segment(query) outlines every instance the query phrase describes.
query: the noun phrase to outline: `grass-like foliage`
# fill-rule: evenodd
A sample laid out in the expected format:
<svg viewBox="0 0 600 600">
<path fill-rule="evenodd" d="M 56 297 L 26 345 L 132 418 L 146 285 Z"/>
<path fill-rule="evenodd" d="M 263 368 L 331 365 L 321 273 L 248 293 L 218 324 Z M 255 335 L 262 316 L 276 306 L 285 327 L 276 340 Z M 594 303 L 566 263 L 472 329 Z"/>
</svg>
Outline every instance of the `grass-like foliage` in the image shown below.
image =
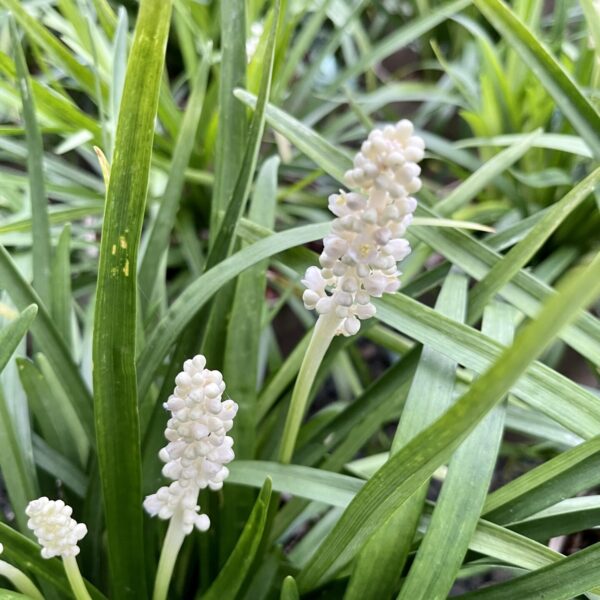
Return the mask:
<svg viewBox="0 0 600 600">
<path fill-rule="evenodd" d="M 600 598 L 600 391 L 600 5 L 595 0 L 410 0 L 406 2 L 355 0 L 0 0 L 0 598 L 269 600 L 297 598 L 435 600 L 451 597 L 510 600 Z"/>
</svg>

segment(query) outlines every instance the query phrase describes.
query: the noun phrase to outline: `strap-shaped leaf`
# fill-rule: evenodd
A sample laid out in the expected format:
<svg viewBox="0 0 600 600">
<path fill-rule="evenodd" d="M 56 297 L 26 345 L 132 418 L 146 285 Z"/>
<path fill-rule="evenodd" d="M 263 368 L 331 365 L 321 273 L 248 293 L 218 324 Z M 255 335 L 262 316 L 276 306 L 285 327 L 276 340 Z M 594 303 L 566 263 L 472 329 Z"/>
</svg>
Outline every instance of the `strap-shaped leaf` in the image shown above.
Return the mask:
<svg viewBox="0 0 600 600">
<path fill-rule="evenodd" d="M 113 593 L 116 598 L 140 599 L 146 596 L 143 537 L 140 441 L 135 360 L 137 283 L 136 272 L 138 247 L 144 214 L 155 124 L 171 10 L 171 0 L 142 0 L 138 16 L 122 97 L 102 231 L 93 338 L 93 362 L 94 406 L 98 454 L 108 540 L 108 552 Z"/>
</svg>

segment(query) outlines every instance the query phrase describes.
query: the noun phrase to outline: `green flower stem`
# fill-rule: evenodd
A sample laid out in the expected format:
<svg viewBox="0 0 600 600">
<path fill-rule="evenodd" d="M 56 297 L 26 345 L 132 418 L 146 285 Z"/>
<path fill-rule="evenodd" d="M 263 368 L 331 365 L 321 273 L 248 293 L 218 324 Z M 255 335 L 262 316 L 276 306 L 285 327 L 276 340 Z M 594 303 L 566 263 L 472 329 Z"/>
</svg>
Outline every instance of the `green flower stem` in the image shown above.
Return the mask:
<svg viewBox="0 0 600 600">
<path fill-rule="evenodd" d="M 21 571 L 12 565 L 4 561 L 0 561 L 0 576 L 1 576 L 9 580 L 16 589 L 20 592 L 34 600 L 44 600 L 44 598 L 33 582 Z"/>
<path fill-rule="evenodd" d="M 91 600 L 91 597 L 88 592 L 81 574 L 75 556 L 69 556 L 67 557 L 63 557 L 63 562 L 67 576 L 76 600 Z"/>
<path fill-rule="evenodd" d="M 310 392 L 320 365 L 327 350 L 330 345 L 342 320 L 333 312 L 319 316 L 311 339 L 300 368 L 293 392 L 285 424 L 279 455 L 279 461 L 286 464 L 291 462 L 301 423 L 305 413 Z"/>
<path fill-rule="evenodd" d="M 173 571 L 174 565 L 185 536 L 182 525 L 182 519 L 183 511 L 178 509 L 170 520 L 169 526 L 164 540 L 155 580 L 153 595 L 153 600 L 165 600 L 168 592 L 169 586 Z"/>
</svg>

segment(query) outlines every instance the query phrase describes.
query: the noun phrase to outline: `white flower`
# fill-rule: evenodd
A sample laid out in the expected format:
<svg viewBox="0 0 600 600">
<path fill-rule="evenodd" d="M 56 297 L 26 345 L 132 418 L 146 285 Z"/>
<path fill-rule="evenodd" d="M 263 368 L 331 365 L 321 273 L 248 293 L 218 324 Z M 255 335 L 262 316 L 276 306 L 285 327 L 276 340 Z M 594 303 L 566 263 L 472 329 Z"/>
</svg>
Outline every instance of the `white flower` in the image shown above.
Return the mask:
<svg viewBox="0 0 600 600">
<path fill-rule="evenodd" d="M 199 491 L 207 487 L 213 490 L 220 489 L 229 472 L 225 465 L 234 459 L 233 439 L 225 434 L 232 428 L 238 405 L 231 400 L 221 401 L 225 386 L 221 372 L 205 369 L 206 361 L 203 356 L 198 355 L 184 363 L 184 370 L 177 375 L 175 390 L 163 407 L 171 412 L 164 435 L 169 442 L 158 455 L 165 464 L 162 471 L 163 475 L 174 481 L 170 485 L 161 487 L 156 493 L 146 497 L 144 507 L 149 514 L 164 519 L 170 519 L 179 507 L 183 512 L 183 528 L 187 535 L 195 527 L 205 532 L 210 526 L 208 515 L 200 514 L 197 500 Z"/>
<path fill-rule="evenodd" d="M 87 528 L 85 524 L 79 524 L 71 517 L 73 509 L 61 500 L 49 500 L 46 496 L 30 502 L 25 511 L 29 519 L 28 526 L 34 533 L 42 547 L 41 556 L 47 559 L 57 556 L 66 557 L 73 557 L 79 554 L 80 550 L 77 544 L 87 533 Z"/>
<path fill-rule="evenodd" d="M 421 186 L 419 176 L 421 169 L 416 163 L 420 162 L 424 155 L 424 141 L 420 137 L 413 135 L 413 124 L 404 118 L 394 126 L 388 125 L 382 130 L 376 129 L 370 132 L 368 139 L 361 145 L 361 150 L 354 159 L 354 168 L 346 172 L 346 182 L 353 187 L 358 187 L 366 191 L 374 187 L 388 191 L 392 197 L 404 197 L 409 194 L 417 192 Z"/>
<path fill-rule="evenodd" d="M 263 23 L 257 21 L 252 24 L 250 28 L 250 35 L 247 39 L 246 44 L 246 50 L 247 62 L 250 63 L 255 54 L 257 50 L 262 36 L 264 31 L 264 27 Z"/>
<path fill-rule="evenodd" d="M 354 168 L 345 173 L 349 185 L 362 189 L 363 193 L 341 191 L 329 197 L 329 209 L 336 216 L 331 225 L 331 233 L 323 239 L 324 249 L 319 259 L 321 267 L 309 267 L 302 282 L 306 288 L 303 295 L 305 307 L 323 314 L 334 312 L 341 321 L 336 333 L 348 336 L 356 334 L 360 327 L 360 321 L 375 315 L 375 308 L 370 297 L 381 297 L 383 293 L 396 291 L 400 285 L 397 263 L 407 257 L 411 250 L 408 242 L 404 237 L 418 202 L 410 195 L 421 188 L 420 167 L 416 164 L 424 156 L 424 141 L 414 134 L 411 122 L 404 119 L 395 125 L 372 131 L 354 161 Z"/>
</svg>

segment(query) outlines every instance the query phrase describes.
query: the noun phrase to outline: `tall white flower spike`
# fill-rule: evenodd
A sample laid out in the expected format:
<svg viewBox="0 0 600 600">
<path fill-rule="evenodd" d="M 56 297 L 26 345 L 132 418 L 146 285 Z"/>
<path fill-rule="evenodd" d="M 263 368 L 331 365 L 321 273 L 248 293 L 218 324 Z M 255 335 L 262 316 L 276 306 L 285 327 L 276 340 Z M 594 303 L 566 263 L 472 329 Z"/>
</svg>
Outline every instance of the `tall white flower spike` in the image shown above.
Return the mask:
<svg viewBox="0 0 600 600">
<path fill-rule="evenodd" d="M 336 216 L 331 225 L 331 232 L 323 240 L 324 249 L 320 257 L 321 268 L 309 267 L 302 282 L 306 288 L 303 298 L 306 309 L 314 309 L 321 315 L 333 313 L 340 321 L 335 334 L 354 335 L 360 330 L 360 321 L 371 317 L 376 313 L 371 297 L 381 297 L 384 293 L 396 291 L 400 285 L 397 263 L 404 259 L 411 251 L 409 243 L 404 237 L 418 203 L 410 194 L 417 192 L 421 186 L 419 161 L 424 157 L 424 141 L 414 134 L 411 121 L 401 120 L 394 126 L 388 125 L 382 130 L 373 130 L 354 159 L 354 168 L 346 172 L 346 180 L 350 186 L 361 189 L 361 193 L 341 191 L 329 197 L 329 209 Z"/>
<path fill-rule="evenodd" d="M 61 500 L 50 500 L 44 496 L 30 502 L 25 511 L 29 519 L 27 525 L 34 533 L 39 543 L 42 547 L 41 554 L 43 558 L 48 559 L 58 556 L 62 558 L 66 573 L 76 600 L 91 600 L 80 572 L 75 557 L 81 552 L 77 543 L 87 535 L 87 528 L 85 524 L 78 523 L 71 517 L 73 509 Z"/>
<path fill-rule="evenodd" d="M 175 379 L 176 387 L 163 407 L 172 413 L 164 434 L 169 443 L 159 452 L 159 457 L 165 464 L 162 474 L 173 481 L 169 486 L 163 486 L 154 494 L 147 496 L 144 502 L 144 509 L 152 516 L 171 520 L 163 545 L 154 587 L 153 600 L 162 600 L 166 597 L 175 561 L 184 538 L 196 528 L 201 531 L 207 531 L 210 525 L 209 516 L 199 513 L 198 496 L 201 489 L 220 490 L 229 473 L 226 465 L 234 459 L 233 439 L 226 434 L 231 428 L 239 406 L 232 400 L 222 400 L 225 384 L 219 371 L 206 369 L 205 356 L 199 355 L 184 362 L 183 369 Z"/>
<path fill-rule="evenodd" d="M 182 524 L 184 533 L 188 534 L 195 528 L 205 532 L 210 526 L 208 515 L 200 514 L 197 499 L 200 490 L 208 487 L 213 490 L 221 489 L 229 471 L 225 465 L 234 460 L 233 439 L 225 434 L 232 428 L 238 405 L 231 400 L 221 401 L 225 387 L 220 371 L 205 369 L 206 361 L 202 354 L 184 362 L 184 369 L 176 377 L 176 388 L 163 407 L 172 413 L 164 434 L 169 443 L 158 454 L 165 465 L 162 471 L 163 475 L 174 481 L 168 486 L 164 486 L 144 500 L 144 507 L 149 514 L 164 519 L 171 519 L 179 506 L 182 511 Z"/>
<path fill-rule="evenodd" d="M 419 162 L 424 156 L 424 141 L 413 133 L 413 124 L 407 120 L 401 120 L 395 126 L 389 125 L 380 130 L 373 130 L 355 157 L 353 167 L 345 173 L 346 183 L 357 191 L 342 191 L 329 197 L 329 209 L 335 215 L 330 232 L 323 240 L 323 251 L 319 259 L 320 267 L 312 266 L 308 268 L 302 281 L 305 287 L 303 298 L 305 308 L 316 311 L 319 315 L 296 381 L 284 427 L 278 460 L 288 464 L 292 459 L 298 434 L 308 403 L 309 393 L 324 355 L 335 335 L 353 336 L 360 330 L 360 321 L 371 318 L 376 312 L 372 299 L 397 290 L 400 285 L 397 263 L 407 257 L 411 251 L 409 243 L 404 237 L 418 203 L 413 196 L 421 187 Z"/>
<path fill-rule="evenodd" d="M 87 533 L 87 528 L 85 524 L 80 524 L 71 518 L 72 508 L 60 500 L 50 500 L 46 497 L 42 497 L 29 503 L 25 512 L 29 518 L 28 526 L 34 533 L 42 547 L 41 556 L 47 559 L 57 556 L 64 557 L 73 557 L 78 555 L 80 550 L 77 544 Z"/>
</svg>

